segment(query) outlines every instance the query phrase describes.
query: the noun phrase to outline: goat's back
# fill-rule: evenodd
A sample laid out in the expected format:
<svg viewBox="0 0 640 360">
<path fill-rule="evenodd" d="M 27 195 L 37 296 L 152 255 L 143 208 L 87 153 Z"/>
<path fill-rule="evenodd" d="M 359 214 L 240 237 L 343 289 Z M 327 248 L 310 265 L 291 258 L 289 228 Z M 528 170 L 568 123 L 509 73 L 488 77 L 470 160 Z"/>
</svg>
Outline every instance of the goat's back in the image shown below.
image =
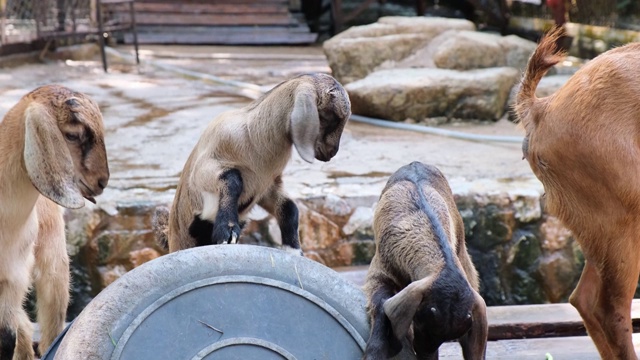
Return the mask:
<svg viewBox="0 0 640 360">
<path fill-rule="evenodd" d="M 417 162 L 414 162 L 401 168 L 391 176 L 381 195 L 374 217 L 374 230 L 377 248 L 376 255 L 386 268 L 399 277 L 399 281 L 406 282 L 421 278 L 426 274 L 417 274 L 416 271 L 436 271 L 446 264 L 458 263 L 456 254 L 459 247 L 459 241 L 464 241 L 464 230 L 461 218 L 456 208 L 451 190 L 444 175 L 435 167 Z"/>
</svg>

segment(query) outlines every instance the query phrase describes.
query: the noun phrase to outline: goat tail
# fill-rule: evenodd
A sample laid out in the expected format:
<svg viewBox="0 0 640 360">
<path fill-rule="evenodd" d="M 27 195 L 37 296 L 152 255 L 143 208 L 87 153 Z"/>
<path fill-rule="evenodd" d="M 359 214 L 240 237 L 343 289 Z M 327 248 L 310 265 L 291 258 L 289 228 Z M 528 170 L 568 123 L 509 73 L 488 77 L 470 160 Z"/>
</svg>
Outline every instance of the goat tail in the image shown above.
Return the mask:
<svg viewBox="0 0 640 360">
<path fill-rule="evenodd" d="M 163 249 L 168 251 L 169 247 L 168 244 L 169 212 L 169 208 L 165 206 L 158 206 L 156 209 L 152 219 L 152 226 L 156 239 L 156 241 Z"/>
<path fill-rule="evenodd" d="M 536 89 L 541 79 L 548 71 L 552 67 L 558 63 L 566 56 L 565 52 L 557 48 L 557 42 L 559 38 L 565 35 L 565 31 L 563 27 L 555 27 L 544 35 L 542 39 L 529 60 L 528 64 L 521 82 L 514 107 L 518 120 L 523 122 L 523 125 L 527 128 L 527 122 L 536 120 L 529 119 L 526 115 L 536 99 L 535 94 Z"/>
</svg>

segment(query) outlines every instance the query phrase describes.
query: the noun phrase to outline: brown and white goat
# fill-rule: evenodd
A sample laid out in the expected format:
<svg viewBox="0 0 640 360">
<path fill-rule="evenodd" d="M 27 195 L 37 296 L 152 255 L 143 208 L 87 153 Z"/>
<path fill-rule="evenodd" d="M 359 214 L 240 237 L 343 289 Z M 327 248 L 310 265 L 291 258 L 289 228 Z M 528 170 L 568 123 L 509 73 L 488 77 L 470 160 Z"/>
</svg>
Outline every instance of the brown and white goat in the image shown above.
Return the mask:
<svg viewBox="0 0 640 360">
<path fill-rule="evenodd" d="M 583 66 L 556 93 L 544 98 L 535 98 L 535 90 L 540 80 L 549 69 L 563 59 L 563 54 L 556 50 L 555 40 L 564 33 L 556 28 L 542 40 L 529 61 L 517 98 L 515 109 L 521 123 L 526 131 L 523 152 L 534 173 L 544 186 L 546 194 L 546 207 L 571 230 L 582 249 L 586 262 L 580 280 L 569 301 L 579 312 L 589 333 L 603 359 L 636 359 L 632 338 L 631 305 L 640 272 L 640 100 L 640 43 L 629 44 L 603 53 Z"/>
<path fill-rule="evenodd" d="M 30 286 L 34 282 L 37 295 L 37 316 L 42 329 L 42 336 L 39 346 L 40 353 L 44 352 L 63 328 L 69 297 L 69 267 L 62 209 L 59 205 L 69 208 L 84 207 L 84 198 L 91 200 L 102 192 L 108 181 L 109 174 L 103 136 L 102 118 L 96 103 L 84 95 L 60 86 L 43 86 L 24 96 L 5 116 L 0 125 L 0 360 L 28 360 L 34 357 L 32 345 L 32 326 L 22 306 Z"/>
<path fill-rule="evenodd" d="M 154 220 L 154 226 L 158 240 L 163 245 L 167 244 L 171 252 L 197 246 L 235 242 L 241 231 L 240 221 L 256 203 L 276 217 L 282 234 L 282 242 L 286 250 L 300 252 L 298 229 L 298 211 L 295 204 L 282 189 L 281 175 L 291 156 L 292 145 L 304 161 L 311 162 L 315 159 L 328 162 L 338 151 L 342 131 L 351 114 L 349 97 L 343 87 L 331 76 L 324 74 L 310 74 L 296 77 L 282 83 L 244 108 L 225 112 L 212 121 L 202 135 L 184 166 L 170 213 L 164 208 L 159 208 Z"/>
<path fill-rule="evenodd" d="M 376 251 L 369 269 L 365 285 L 372 328 L 363 359 L 367 360 L 391 358 L 400 352 L 405 342 L 411 343 L 418 359 L 437 359 L 439 346 L 445 341 L 459 339 L 465 359 L 484 359 L 488 332 L 485 302 L 478 292 L 479 284 L 476 271 L 466 249 L 462 218 L 457 210 L 449 184 L 442 173 L 436 167 L 414 162 L 401 168 L 390 177 L 382 193 L 374 214 L 374 231 L 376 242 Z"/>
</svg>

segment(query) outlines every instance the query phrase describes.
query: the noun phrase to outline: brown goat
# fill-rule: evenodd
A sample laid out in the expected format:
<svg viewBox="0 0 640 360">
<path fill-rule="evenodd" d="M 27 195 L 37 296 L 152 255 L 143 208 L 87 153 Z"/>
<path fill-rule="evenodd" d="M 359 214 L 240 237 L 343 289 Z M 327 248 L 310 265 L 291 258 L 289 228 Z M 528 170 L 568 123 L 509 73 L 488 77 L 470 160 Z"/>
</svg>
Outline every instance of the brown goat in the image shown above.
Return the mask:
<svg viewBox="0 0 640 360">
<path fill-rule="evenodd" d="M 109 173 L 104 143 L 102 117 L 96 103 L 84 95 L 60 86 L 43 86 L 24 96 L 6 115 L 0 124 L 0 360 L 29 360 L 34 358 L 31 323 L 22 307 L 31 283 L 35 284 L 37 296 L 37 316 L 42 329 L 42 337 L 38 348 L 42 354 L 63 328 L 69 297 L 69 263 L 66 248 L 64 221 L 61 207 L 76 208 L 84 206 L 84 198 L 95 202 L 93 196 L 99 195 L 107 184 Z"/>
<path fill-rule="evenodd" d="M 387 359 L 398 354 L 407 341 L 411 342 L 418 359 L 437 359 L 439 346 L 445 341 L 459 339 L 465 359 L 484 359 L 488 332 L 485 303 L 478 292 L 479 284 L 476 271 L 466 249 L 462 218 L 457 210 L 451 190 L 445 177 L 437 168 L 416 161 L 401 168 L 391 176 L 382 193 L 374 215 L 374 231 L 376 242 L 376 250 L 366 279 L 365 288 L 369 301 L 368 308 L 372 325 L 371 334 L 364 355 L 364 360 Z"/>
<path fill-rule="evenodd" d="M 640 168 L 640 92 L 640 43 L 631 44 L 608 51 L 590 61 L 572 76 L 565 85 L 552 95 L 539 99 L 535 97 L 535 90 L 540 80 L 549 69 L 563 59 L 563 54 L 556 49 L 556 39 L 563 34 L 562 30 L 556 29 L 544 37 L 530 59 L 516 101 L 515 110 L 526 132 L 523 152 L 534 173 L 544 186 L 546 193 L 546 207 L 571 230 L 582 249 L 586 262 L 580 280 L 569 301 L 579 311 L 588 332 L 603 359 L 637 359 L 632 341 L 631 305 L 640 272 L 640 181 L 638 175 Z"/>
<path fill-rule="evenodd" d="M 298 231 L 298 208 L 282 189 L 282 173 L 291 156 L 292 148 L 296 149 L 301 158 L 310 163 L 315 159 L 326 162 L 337 154 L 343 129 L 351 114 L 349 98 L 342 85 L 329 75 L 317 73 L 298 76 L 281 83 L 260 98 L 243 108 L 231 110 L 221 114 L 211 122 L 202 135 L 184 166 L 170 213 L 166 208 L 159 208 L 154 219 L 154 229 L 160 245 L 167 245 L 171 252 L 198 246 L 227 243 L 235 243 L 240 234 L 242 221 L 256 204 L 275 216 L 281 229 L 283 248 L 297 254 L 301 254 Z"/>
</svg>

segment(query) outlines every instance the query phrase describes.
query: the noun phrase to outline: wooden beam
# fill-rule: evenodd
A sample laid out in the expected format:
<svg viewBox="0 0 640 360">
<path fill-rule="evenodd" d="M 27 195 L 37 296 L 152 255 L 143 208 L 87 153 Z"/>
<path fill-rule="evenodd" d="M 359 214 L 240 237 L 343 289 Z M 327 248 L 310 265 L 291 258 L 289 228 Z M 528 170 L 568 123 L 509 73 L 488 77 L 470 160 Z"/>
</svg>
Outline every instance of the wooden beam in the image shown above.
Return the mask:
<svg viewBox="0 0 640 360">
<path fill-rule="evenodd" d="M 555 304 L 520 305 L 502 306 L 488 306 L 487 311 L 489 326 L 489 340 L 574 336 L 582 336 L 586 334 L 582 319 L 576 309 L 568 303 L 559 303 Z M 359 286 L 363 286 L 369 266 L 360 266 L 358 267 L 347 267 L 334 269 L 342 276 Z M 634 299 L 632 303 L 632 310 L 631 315 L 634 332 L 640 332 L 640 299 Z"/>
<path fill-rule="evenodd" d="M 266 3 L 273 4 L 285 4 L 288 6 L 289 3 L 288 0 L 180 0 L 180 3 L 185 4 L 262 4 Z M 175 3 L 177 0 L 136 0 L 137 3 Z"/>
<path fill-rule="evenodd" d="M 576 309 L 568 303 L 560 303 L 556 304 L 528 305 L 498 306 L 492 306 L 487 309 L 489 321 L 489 339 L 493 340 L 500 339 L 534 338 L 545 337 L 576 336 L 587 335 L 582 319 Z M 640 332 L 640 299 L 634 299 L 632 303 L 632 321 L 634 332 Z"/>
<path fill-rule="evenodd" d="M 487 347 L 486 358 L 493 360 L 542 360 L 549 359 L 546 354 L 548 354 L 555 360 L 600 360 L 601 358 L 591 338 L 586 336 L 574 337 L 547 338 L 529 339 L 489 341 Z M 463 360 L 462 354 L 459 343 L 449 342 L 443 344 L 439 349 L 439 360 Z M 640 349 L 640 334 L 633 334 L 633 342 L 635 349 Z"/>
<path fill-rule="evenodd" d="M 184 4 L 180 3 L 135 3 L 135 10 L 140 13 L 171 13 L 194 14 L 214 14 L 229 13 L 244 14 L 248 13 L 259 14 L 265 13 L 288 14 L 289 11 L 286 5 L 272 3 L 260 4 L 194 4 L 188 3 Z"/>
<path fill-rule="evenodd" d="M 280 32 L 263 32 L 257 31 L 252 33 L 248 32 L 223 31 L 214 31 L 207 33 L 172 33 L 168 32 L 158 33 L 138 33 L 138 42 L 141 44 L 204 44 L 227 45 L 262 45 L 307 44 L 314 43 L 317 38 L 317 34 L 313 33 L 304 33 L 288 32 L 284 30 Z M 124 34 L 125 43 L 131 43 L 133 38 L 131 34 Z"/>
<path fill-rule="evenodd" d="M 200 14 L 196 15 L 192 14 L 162 14 L 136 13 L 136 21 L 138 25 L 292 25 L 296 22 L 287 14 L 282 15 L 266 14 Z"/>
</svg>

